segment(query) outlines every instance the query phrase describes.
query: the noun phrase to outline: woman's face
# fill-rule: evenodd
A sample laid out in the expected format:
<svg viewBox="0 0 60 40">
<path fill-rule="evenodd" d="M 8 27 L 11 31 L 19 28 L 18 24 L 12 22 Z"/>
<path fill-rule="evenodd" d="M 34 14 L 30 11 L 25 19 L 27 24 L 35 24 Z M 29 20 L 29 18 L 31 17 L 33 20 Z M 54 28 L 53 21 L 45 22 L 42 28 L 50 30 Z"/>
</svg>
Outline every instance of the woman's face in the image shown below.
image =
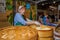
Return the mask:
<svg viewBox="0 0 60 40">
<path fill-rule="evenodd" d="M 20 11 L 20 12 L 23 16 L 25 12 L 25 7 L 23 7 Z"/>
<path fill-rule="evenodd" d="M 48 15 L 45 15 L 45 17 L 48 17 Z"/>
<path fill-rule="evenodd" d="M 44 15 L 45 17 L 49 17 L 48 16 L 45 12 Z"/>
</svg>

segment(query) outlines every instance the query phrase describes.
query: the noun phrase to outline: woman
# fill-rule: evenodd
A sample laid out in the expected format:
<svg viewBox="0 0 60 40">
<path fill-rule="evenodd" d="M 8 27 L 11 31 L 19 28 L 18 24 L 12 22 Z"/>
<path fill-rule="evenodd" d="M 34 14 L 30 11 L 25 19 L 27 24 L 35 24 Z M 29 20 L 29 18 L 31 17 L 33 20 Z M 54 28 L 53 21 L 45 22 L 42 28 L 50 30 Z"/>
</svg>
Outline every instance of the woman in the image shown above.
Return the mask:
<svg viewBox="0 0 60 40">
<path fill-rule="evenodd" d="M 45 11 L 44 14 L 43 19 L 42 17 L 43 23 L 44 25 L 55 26 L 59 25 L 58 24 L 50 23 L 48 17 L 47 11 Z"/>
<path fill-rule="evenodd" d="M 49 23 L 48 15 L 46 11 L 45 10 L 44 15 L 42 19 L 44 25 L 48 25 L 46 24 Z"/>
<path fill-rule="evenodd" d="M 24 20 L 23 16 L 21 15 L 24 15 L 25 11 L 25 7 L 23 6 L 19 6 L 18 10 L 18 14 L 17 12 L 14 18 L 14 23 L 15 27 L 17 25 L 25 25 L 36 24 L 36 22 L 34 21 L 28 21 Z M 28 16 L 28 15 L 27 14 L 27 16 Z M 37 21 L 37 23 L 38 23 L 38 22 Z"/>
</svg>

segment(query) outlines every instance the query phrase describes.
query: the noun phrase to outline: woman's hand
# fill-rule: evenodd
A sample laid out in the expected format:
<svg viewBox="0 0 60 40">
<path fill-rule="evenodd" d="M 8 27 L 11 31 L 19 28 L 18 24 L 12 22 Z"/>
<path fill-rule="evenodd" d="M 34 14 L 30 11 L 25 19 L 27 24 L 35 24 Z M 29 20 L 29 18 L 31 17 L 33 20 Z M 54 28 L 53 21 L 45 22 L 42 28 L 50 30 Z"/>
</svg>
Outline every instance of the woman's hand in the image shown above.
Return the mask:
<svg viewBox="0 0 60 40">
<path fill-rule="evenodd" d="M 37 21 L 33 22 L 37 25 L 39 25 L 41 24 Z"/>
</svg>

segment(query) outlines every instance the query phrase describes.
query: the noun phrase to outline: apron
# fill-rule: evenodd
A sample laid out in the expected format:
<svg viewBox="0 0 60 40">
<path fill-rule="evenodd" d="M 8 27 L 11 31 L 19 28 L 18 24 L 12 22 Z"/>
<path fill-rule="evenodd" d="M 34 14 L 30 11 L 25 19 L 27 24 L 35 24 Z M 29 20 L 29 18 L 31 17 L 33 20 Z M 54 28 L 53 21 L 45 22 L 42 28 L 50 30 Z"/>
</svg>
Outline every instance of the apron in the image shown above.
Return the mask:
<svg viewBox="0 0 60 40">
<path fill-rule="evenodd" d="M 23 24 L 19 22 L 18 23 L 17 21 L 16 26 L 23 26 Z"/>
</svg>

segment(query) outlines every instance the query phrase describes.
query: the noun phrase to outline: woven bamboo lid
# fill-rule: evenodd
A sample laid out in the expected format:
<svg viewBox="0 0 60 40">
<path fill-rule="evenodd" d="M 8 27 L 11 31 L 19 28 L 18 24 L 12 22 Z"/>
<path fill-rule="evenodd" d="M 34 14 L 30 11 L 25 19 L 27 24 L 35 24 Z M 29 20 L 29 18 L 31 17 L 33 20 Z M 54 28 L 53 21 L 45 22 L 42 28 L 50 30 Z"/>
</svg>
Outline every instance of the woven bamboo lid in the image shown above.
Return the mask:
<svg viewBox="0 0 60 40">
<path fill-rule="evenodd" d="M 4 28 L 4 29 L 0 31 L 0 40 L 27 40 L 31 39 L 31 38 L 36 36 L 37 35 L 37 31 L 35 29 L 25 26 L 21 27 L 12 27 Z"/>
</svg>

